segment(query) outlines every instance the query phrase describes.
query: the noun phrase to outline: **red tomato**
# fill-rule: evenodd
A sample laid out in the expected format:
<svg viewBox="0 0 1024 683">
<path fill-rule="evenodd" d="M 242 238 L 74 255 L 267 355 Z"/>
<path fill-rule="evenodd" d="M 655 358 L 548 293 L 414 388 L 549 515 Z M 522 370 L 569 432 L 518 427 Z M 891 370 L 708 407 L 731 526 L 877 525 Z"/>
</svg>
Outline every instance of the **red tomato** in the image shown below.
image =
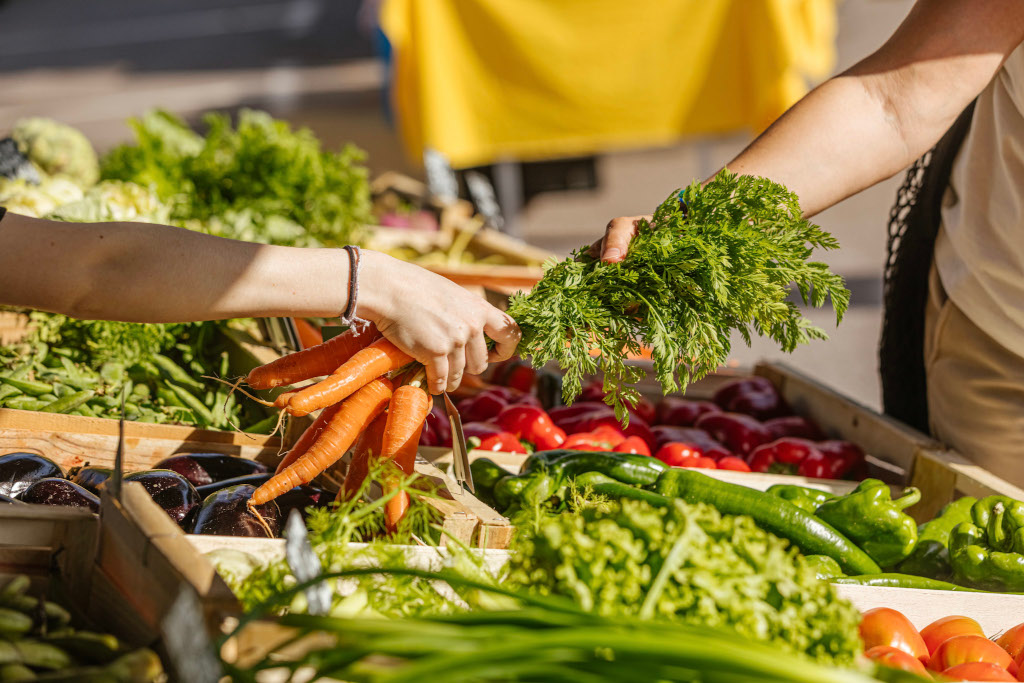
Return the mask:
<svg viewBox="0 0 1024 683">
<path fill-rule="evenodd" d="M 591 432 L 594 436 L 614 447 L 626 440 L 626 437 L 618 427 L 605 424 L 601 424 L 594 428 Z M 630 437 L 633 438 L 640 438 L 638 437 Z M 648 448 L 648 455 L 650 454 Z"/>
<path fill-rule="evenodd" d="M 1005 669 L 989 662 L 965 662 L 944 670 L 942 674 L 956 681 L 986 682 L 991 681 L 1017 681 L 1017 678 L 1012 675 Z"/>
<path fill-rule="evenodd" d="M 890 646 L 879 645 L 869 649 L 864 653 L 866 657 L 884 666 L 911 672 L 924 676 L 928 676 L 927 670 L 920 660 L 900 649 Z"/>
<path fill-rule="evenodd" d="M 568 436 L 560 448 L 571 450 L 592 451 L 609 451 L 611 448 L 609 444 L 601 439 L 591 432 L 580 432 Z"/>
<path fill-rule="evenodd" d="M 644 440 L 637 436 L 630 436 L 615 446 L 612 450 L 616 452 L 638 454 L 650 456 L 651 452 Z"/>
<path fill-rule="evenodd" d="M 1024 649 L 1024 622 L 1010 629 L 997 639 L 996 643 L 1009 653 L 1012 658 L 1020 664 L 1019 660 Z"/>
<path fill-rule="evenodd" d="M 1005 669 L 1012 675 L 1017 675 L 1017 665 L 1007 652 L 997 644 L 980 635 L 959 635 L 948 639 L 941 644 L 935 651 L 930 662 L 931 668 L 941 671 L 968 662 L 989 662 Z"/>
<path fill-rule="evenodd" d="M 661 447 L 655 454 L 655 457 L 670 466 L 682 466 L 683 461 L 691 461 L 702 457 L 701 452 L 689 444 L 670 442 Z"/>
<path fill-rule="evenodd" d="M 928 649 L 929 653 L 934 654 L 935 650 L 946 640 L 952 637 L 962 635 L 972 635 L 985 636 L 979 623 L 966 616 L 953 615 L 941 618 L 921 629 L 920 633 Z"/>
<path fill-rule="evenodd" d="M 882 607 L 869 610 L 863 613 L 859 629 L 861 638 L 864 643 L 865 651 L 880 645 L 894 647 L 911 655 L 924 663 L 928 662 L 929 654 L 923 639 L 911 622 L 902 613 L 889 608 Z"/>
<path fill-rule="evenodd" d="M 751 469 L 747 463 L 741 458 L 734 456 L 727 456 L 720 459 L 716 462 L 717 469 L 744 472 L 751 472 Z"/>
<path fill-rule="evenodd" d="M 717 469 L 717 465 L 714 460 L 705 456 L 701 456 L 694 459 L 688 459 L 677 466 L 681 467 L 694 468 Z"/>
</svg>

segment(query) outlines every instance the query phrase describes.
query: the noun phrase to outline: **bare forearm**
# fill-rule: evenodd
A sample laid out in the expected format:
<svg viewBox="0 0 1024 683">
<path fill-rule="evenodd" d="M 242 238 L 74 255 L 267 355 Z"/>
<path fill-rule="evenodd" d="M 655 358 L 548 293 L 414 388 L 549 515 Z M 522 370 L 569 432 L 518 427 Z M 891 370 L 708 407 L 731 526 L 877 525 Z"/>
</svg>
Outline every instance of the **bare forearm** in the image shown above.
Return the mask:
<svg viewBox="0 0 1024 683">
<path fill-rule="evenodd" d="M 826 82 L 795 105 L 726 167 L 738 173 L 765 176 L 785 185 L 798 194 L 806 214 L 811 215 L 900 171 L 935 144 L 969 102 L 988 84 L 1007 56 L 1021 42 L 1024 16 L 1018 4 L 1005 0 L 979 0 L 975 4 L 951 0 L 920 0 L 902 25 L 884 46 L 843 74 Z"/>
<path fill-rule="evenodd" d="M 300 249 L 237 242 L 170 227 L 127 223 L 69 224 L 36 220 L 10 215 L 0 225 L 0 245 L 8 255 L 18 254 L 0 277 L 4 303 L 65 313 L 76 317 L 147 322 L 170 322 L 237 317 L 286 315 L 337 316 L 345 306 L 348 294 L 348 258 L 344 251 L 335 249 Z"/>
</svg>

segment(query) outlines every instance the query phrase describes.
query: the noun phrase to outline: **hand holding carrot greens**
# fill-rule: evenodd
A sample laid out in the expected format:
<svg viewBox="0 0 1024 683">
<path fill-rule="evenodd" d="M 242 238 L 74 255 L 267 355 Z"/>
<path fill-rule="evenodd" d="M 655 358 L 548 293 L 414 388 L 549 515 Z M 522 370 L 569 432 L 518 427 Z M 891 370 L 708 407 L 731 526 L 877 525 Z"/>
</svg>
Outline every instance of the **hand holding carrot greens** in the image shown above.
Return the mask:
<svg viewBox="0 0 1024 683">
<path fill-rule="evenodd" d="M 635 402 L 639 394 L 629 385 L 643 377 L 643 369 L 626 364 L 626 352 L 638 353 L 643 345 L 651 349 L 656 375 L 667 394 L 703 377 L 727 361 L 731 348 L 730 334 L 736 329 L 749 344 L 752 332 L 772 338 L 787 352 L 812 339 L 825 339 L 825 332 L 809 322 L 787 298 L 794 282 L 804 302 L 820 307 L 830 297 L 839 322 L 849 303 L 849 293 L 840 277 L 830 272 L 826 264 L 808 261 L 815 248 L 833 249 L 839 246 L 832 236 L 802 218 L 797 197 L 783 186 L 763 178 L 735 175 L 725 170 L 703 188 L 696 182 L 684 191 L 685 212 L 675 192 L 654 212 L 653 220 L 640 219 L 627 256 L 617 263 L 599 261 L 580 250 L 576 257 L 548 267 L 543 279 L 528 293 L 513 297 L 508 312 L 521 328 L 520 356 L 530 356 L 536 367 L 553 360 L 566 371 L 563 395 L 569 403 L 580 393 L 582 377 L 601 371 L 605 378 L 606 400 L 613 405 L 620 420 L 627 420 L 626 403 Z"/>
</svg>

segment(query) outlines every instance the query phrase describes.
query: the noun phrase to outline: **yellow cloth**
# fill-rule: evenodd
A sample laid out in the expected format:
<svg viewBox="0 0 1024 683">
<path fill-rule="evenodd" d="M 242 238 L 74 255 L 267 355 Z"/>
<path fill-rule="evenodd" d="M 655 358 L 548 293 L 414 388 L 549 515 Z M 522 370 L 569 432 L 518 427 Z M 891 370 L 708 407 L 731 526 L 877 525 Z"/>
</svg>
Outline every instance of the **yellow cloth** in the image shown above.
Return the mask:
<svg viewBox="0 0 1024 683">
<path fill-rule="evenodd" d="M 599 152 L 607 149 L 671 144 L 684 136 L 747 129 L 761 131 L 806 92 L 808 78 L 823 79 L 834 66 L 835 0 L 470 0 L 385 0 L 380 21 L 393 49 L 393 104 L 409 157 L 420 160 L 424 144 L 445 153 L 456 168 L 508 159 L 529 160 Z"/>
</svg>

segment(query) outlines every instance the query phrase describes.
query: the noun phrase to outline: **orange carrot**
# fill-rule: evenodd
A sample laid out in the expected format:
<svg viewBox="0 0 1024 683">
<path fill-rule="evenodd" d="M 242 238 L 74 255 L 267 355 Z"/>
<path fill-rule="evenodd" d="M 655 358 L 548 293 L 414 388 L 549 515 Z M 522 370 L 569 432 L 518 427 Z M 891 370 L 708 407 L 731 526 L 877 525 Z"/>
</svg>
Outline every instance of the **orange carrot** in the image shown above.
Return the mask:
<svg viewBox="0 0 1024 683">
<path fill-rule="evenodd" d="M 324 409 L 316 419 L 302 434 L 278 465 L 274 473 L 278 475 L 282 472 L 300 457 L 306 453 L 319 437 L 326 425 L 340 409 L 341 403 Z"/>
<path fill-rule="evenodd" d="M 292 318 L 297 333 L 299 344 L 301 349 L 307 349 L 322 343 L 322 333 L 319 326 L 304 318 Z"/>
<path fill-rule="evenodd" d="M 411 385 L 404 385 L 395 390 L 389 405 L 386 424 L 381 445 L 381 459 L 391 459 L 405 476 L 413 473 L 418 444 L 425 420 L 432 406 L 432 398 L 423 388 Z M 406 512 L 410 504 L 408 494 L 403 491 L 396 495 L 386 503 L 385 509 L 388 529 L 393 531 Z M 397 487 L 397 474 L 385 478 L 383 488 L 386 495 Z"/>
<path fill-rule="evenodd" d="M 288 385 L 311 378 L 327 375 L 333 372 L 358 352 L 380 336 L 374 325 L 370 324 L 360 332 L 352 330 L 310 348 L 284 356 L 264 365 L 253 369 L 247 376 L 246 381 L 251 388 L 259 390 Z"/>
<path fill-rule="evenodd" d="M 371 422 L 384 411 L 392 394 L 392 383 L 385 378 L 381 377 L 370 382 L 344 401 L 332 418 L 328 420 L 319 436 L 309 450 L 288 467 L 260 486 L 254 493 L 250 501 L 250 507 L 262 504 L 277 497 L 298 485 L 308 483 L 344 455 L 359 435 L 368 428 Z"/>
<path fill-rule="evenodd" d="M 287 409 L 291 415 L 301 416 L 343 400 L 375 378 L 397 369 L 411 362 L 413 358 L 399 349 L 388 340 L 381 338 L 357 352 L 347 361 L 339 367 L 327 378 L 298 392 L 289 402 Z"/>
<path fill-rule="evenodd" d="M 368 473 L 371 459 L 380 457 L 383 434 L 388 419 L 386 414 L 381 414 L 373 421 L 369 427 L 359 438 L 352 452 L 352 457 L 347 470 L 343 484 L 336 497 L 337 501 L 351 500 L 359 491 Z"/>
</svg>

